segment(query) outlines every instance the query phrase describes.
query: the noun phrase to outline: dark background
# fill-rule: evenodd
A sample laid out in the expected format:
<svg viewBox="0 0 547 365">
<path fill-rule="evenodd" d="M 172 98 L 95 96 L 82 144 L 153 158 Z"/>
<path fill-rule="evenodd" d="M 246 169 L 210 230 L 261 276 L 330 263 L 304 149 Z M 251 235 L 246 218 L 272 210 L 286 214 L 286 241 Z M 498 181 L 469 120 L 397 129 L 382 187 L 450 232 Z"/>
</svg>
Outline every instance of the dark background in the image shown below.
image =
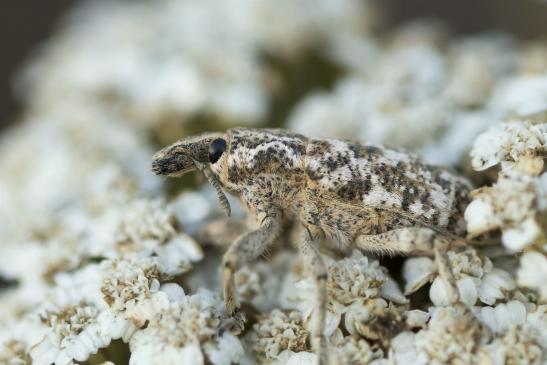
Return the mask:
<svg viewBox="0 0 547 365">
<path fill-rule="evenodd" d="M 390 17 L 389 21 L 394 24 L 413 18 L 434 17 L 445 21 L 455 33 L 470 33 L 485 30 L 499 29 L 508 31 L 524 39 L 543 39 L 547 42 L 547 0 L 382 0 L 387 7 L 387 13 Z M 15 120 L 20 109 L 13 97 L 11 89 L 11 81 L 14 74 L 35 45 L 47 38 L 54 31 L 57 18 L 76 0 L 3 0 L 0 7 L 0 127 Z"/>
</svg>

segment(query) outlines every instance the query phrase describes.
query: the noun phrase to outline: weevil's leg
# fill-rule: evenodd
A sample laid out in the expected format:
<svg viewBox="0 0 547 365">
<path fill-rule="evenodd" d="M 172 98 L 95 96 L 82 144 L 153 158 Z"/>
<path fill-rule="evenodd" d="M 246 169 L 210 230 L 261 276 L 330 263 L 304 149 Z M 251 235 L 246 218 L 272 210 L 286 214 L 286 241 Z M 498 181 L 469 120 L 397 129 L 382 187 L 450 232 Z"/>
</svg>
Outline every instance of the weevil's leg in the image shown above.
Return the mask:
<svg viewBox="0 0 547 365">
<path fill-rule="evenodd" d="M 316 306 L 315 317 L 312 322 L 312 345 L 319 358 L 319 364 L 324 365 L 328 364 L 328 357 L 327 342 L 324 333 L 326 319 L 327 303 L 328 302 L 326 285 L 327 281 L 327 269 L 317 249 L 313 243 L 317 236 L 312 233 L 314 231 L 306 227 L 302 230 L 299 250 L 304 263 L 308 271 L 311 271 L 316 284 L 316 298 L 315 302 Z"/>
<path fill-rule="evenodd" d="M 241 235 L 230 247 L 223 257 L 224 279 L 224 299 L 226 312 L 231 315 L 239 306 L 235 285 L 234 278 L 235 273 L 246 263 L 252 261 L 261 255 L 264 251 L 275 239 L 280 231 L 279 214 L 263 215 L 259 228 L 253 231 Z"/>
<path fill-rule="evenodd" d="M 459 302 L 460 298 L 459 291 L 456 280 L 453 273 L 450 262 L 447 255 L 447 251 L 448 247 L 445 243 L 436 243 L 434 246 L 435 260 L 438 272 L 446 287 L 449 291 L 449 295 L 452 302 Z"/>
<path fill-rule="evenodd" d="M 446 253 L 448 248 L 454 246 L 458 246 L 464 243 L 463 239 L 456 237 L 451 237 L 443 235 L 429 228 L 414 228 L 410 227 L 398 229 L 375 235 L 362 235 L 357 237 L 356 242 L 357 247 L 366 251 L 387 252 L 393 253 L 434 255 L 438 271 L 441 278 L 449 290 L 449 294 L 454 302 L 459 301 L 459 293 L 455 279 Z"/>
</svg>

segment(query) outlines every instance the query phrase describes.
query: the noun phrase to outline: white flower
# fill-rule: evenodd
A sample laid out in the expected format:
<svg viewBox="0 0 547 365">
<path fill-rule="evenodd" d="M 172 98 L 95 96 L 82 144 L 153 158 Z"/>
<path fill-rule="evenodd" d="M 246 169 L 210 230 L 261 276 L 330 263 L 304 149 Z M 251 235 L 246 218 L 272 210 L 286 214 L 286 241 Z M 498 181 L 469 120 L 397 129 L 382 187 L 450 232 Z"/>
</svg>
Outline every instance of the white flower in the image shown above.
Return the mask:
<svg viewBox="0 0 547 365">
<path fill-rule="evenodd" d="M 105 256 L 111 258 L 123 258 L 144 257 L 152 255 L 157 256 L 165 272 L 171 275 L 177 275 L 187 271 L 191 268 L 192 263 L 201 260 L 203 256 L 200 246 L 189 236 L 180 231 L 176 218 L 172 211 L 159 200 L 134 199 L 120 205 L 118 209 L 105 210 L 102 214 L 92 220 L 91 226 L 86 228 L 87 240 L 85 241 L 91 254 Z"/>
<path fill-rule="evenodd" d="M 406 317 L 406 321 L 407 325 L 411 328 L 414 328 L 419 327 L 424 328 L 431 317 L 429 313 L 419 310 L 415 309 L 417 310 L 412 310 L 408 311 L 405 313 Z"/>
<path fill-rule="evenodd" d="M 533 364 L 540 363 L 544 357 L 546 341 L 544 336 L 545 324 L 547 321 L 543 308 L 536 308 L 535 312 L 527 313 L 525 306 L 520 302 L 514 300 L 504 304 L 500 304 L 493 308 L 489 307 L 480 308 L 476 312 L 478 317 L 497 337 L 490 343 L 481 348 L 487 358 L 495 364 L 501 365 L 506 363 Z M 535 318 L 540 318 L 543 316 L 543 325 Z"/>
<path fill-rule="evenodd" d="M 405 294 L 411 294 L 429 282 L 433 280 L 434 274 L 434 261 L 427 257 L 417 257 L 415 258 L 410 258 L 405 261 L 403 268 L 403 276 L 405 280 Z"/>
<path fill-rule="evenodd" d="M 337 331 L 336 335 L 331 337 L 332 349 L 332 353 L 331 357 L 336 360 L 338 364 L 368 364 L 375 360 L 383 358 L 383 352 L 382 350 L 372 346 L 364 339 L 357 336 L 343 336 L 341 331 Z"/>
<path fill-rule="evenodd" d="M 285 298 L 281 293 L 285 284 L 294 280 L 291 274 L 291 269 L 296 258 L 293 252 L 286 250 L 277 253 L 274 257 L 266 261 L 260 260 L 254 263 L 245 266 L 237 272 L 235 278 L 241 301 L 249 303 L 262 312 L 267 312 L 280 307 L 284 309 L 292 309 L 295 305 L 288 305 L 282 301 L 288 296 L 292 296 L 294 294 L 285 294 Z M 291 285 L 293 291 L 295 285 Z M 311 279 L 309 276 L 306 280 Z"/>
<path fill-rule="evenodd" d="M 536 171 L 541 171 L 542 163 L 542 155 L 547 149 L 547 124 L 535 124 L 519 122 L 509 122 L 495 125 L 485 132 L 476 138 L 471 153 L 473 169 L 478 170 L 483 170 L 495 165 L 503 161 L 519 162 L 521 160 L 538 160 L 529 168 L 532 173 Z M 526 168 L 529 166 L 522 166 Z"/>
<path fill-rule="evenodd" d="M 388 277 L 384 268 L 379 265 L 378 261 L 371 261 L 359 251 L 355 251 L 352 256 L 337 261 L 324 256 L 328 269 L 327 289 L 328 299 L 325 333 L 328 337 L 339 325 L 342 315 L 347 312 L 358 311 L 361 306 L 367 306 L 364 302 L 370 298 L 376 298 L 385 294 L 385 298 L 392 298 L 397 302 L 404 302 L 400 290 L 394 287 L 395 283 L 390 283 L 384 288 L 388 281 Z M 287 291 L 282 295 L 287 296 L 280 304 L 300 310 L 306 319 L 306 326 L 310 325 L 314 319 L 313 314 L 316 303 L 315 298 L 316 285 L 312 277 L 306 277 L 292 286 L 285 283 L 281 291 Z M 380 299 L 383 303 L 387 304 L 386 300 Z M 289 276 L 285 280 L 293 279 Z"/>
<path fill-rule="evenodd" d="M 327 293 L 330 300 L 334 308 L 348 306 L 357 301 L 380 296 L 383 285 L 387 282 L 388 278 L 384 269 L 380 267 L 378 261 L 370 261 L 367 257 L 362 255 L 359 251 L 355 251 L 352 257 L 333 262 L 328 268 Z"/>
<path fill-rule="evenodd" d="M 479 299 L 484 303 L 490 305 L 494 304 L 497 300 L 505 297 L 505 293 L 513 290 L 516 286 L 515 281 L 511 275 L 507 272 L 493 267 L 491 271 L 486 273 L 481 279 L 481 283 L 478 289 L 479 295 Z"/>
<path fill-rule="evenodd" d="M 119 223 L 117 238 L 121 245 L 126 244 L 131 244 L 142 245 L 145 249 L 148 245 L 148 242 L 164 242 L 176 234 L 175 226 L 176 222 L 172 213 L 162 205 L 160 201 L 135 200 L 128 205 Z"/>
<path fill-rule="evenodd" d="M 106 347 L 110 343 L 111 337 L 104 333 L 98 320 L 100 309 L 95 306 L 84 303 L 79 304 L 46 311 L 42 316 L 42 320 L 50 330 L 47 335 L 37 344 L 32 347 L 31 351 L 31 355 L 35 363 L 44 365 L 53 363 L 57 365 L 65 365 L 71 363 L 72 360 L 81 361 L 87 360 L 90 355 L 94 353 L 100 348 Z"/>
<path fill-rule="evenodd" d="M 535 338 L 536 340 L 544 350 L 544 357 L 547 356 L 545 349 L 547 349 L 547 305 L 543 304 L 542 305 L 538 305 L 535 311 L 528 312 L 527 317 L 527 325 L 529 326 L 530 330 L 535 332 Z"/>
<path fill-rule="evenodd" d="M 308 351 L 308 341 L 310 333 L 304 326 L 302 314 L 297 311 L 293 311 L 286 313 L 276 309 L 267 315 L 263 315 L 253 327 L 254 332 L 253 337 L 254 343 L 253 350 L 257 357 L 263 361 L 271 361 L 279 358 L 284 351 L 297 352 Z"/>
<path fill-rule="evenodd" d="M 140 334 L 134 336 L 133 344 L 132 356 L 130 361 L 130 365 L 155 365 L 196 364 L 196 365 L 205 364 L 205 360 L 202 352 L 197 344 L 194 344 L 178 348 L 174 347 L 169 347 L 159 344 L 155 346 L 162 347 L 161 352 L 159 348 L 155 349 L 149 344 L 144 344 L 145 340 L 139 341 L 141 337 Z"/>
<path fill-rule="evenodd" d="M 506 294 L 515 288 L 515 282 L 511 275 L 505 271 L 493 267 L 491 261 L 487 258 L 479 257 L 474 249 L 470 248 L 462 252 L 448 251 L 447 255 L 458 287 L 461 301 L 471 306 L 479 299 L 486 304 L 493 304 L 496 300 L 505 298 Z M 424 257 L 406 259 L 403 269 L 403 276 L 406 282 L 405 292 L 412 293 L 431 281 L 430 298 L 434 304 L 446 306 L 451 304 L 450 288 L 446 288 L 446 283 L 438 274 L 431 259 Z"/>
<path fill-rule="evenodd" d="M 47 335 L 48 330 L 43 324 L 36 312 L 38 304 L 33 301 L 30 301 L 26 298 L 32 298 L 29 293 L 20 293 L 20 290 L 12 289 L 10 290 L 3 290 L 0 296 L 0 360 L 4 356 L 9 358 L 5 353 L 13 353 L 18 352 L 21 347 L 27 359 L 30 355 L 29 354 L 30 347 L 43 339 Z"/>
<path fill-rule="evenodd" d="M 415 344 L 415 333 L 408 331 L 404 331 L 392 339 L 391 346 L 391 350 L 389 354 L 389 359 L 398 365 L 424 365 L 428 364 L 427 360 L 419 357 Z"/>
<path fill-rule="evenodd" d="M 505 304 L 500 304 L 494 307 L 483 307 L 478 310 L 478 318 L 495 333 L 504 333 L 512 326 L 525 324 L 526 318 L 526 308 L 521 302 L 513 300 L 508 302 Z"/>
<path fill-rule="evenodd" d="M 474 192 L 472 201 L 466 209 L 465 218 L 470 235 L 475 236 L 496 228 L 502 228 L 502 242 L 508 248 L 514 251 L 518 251 L 531 244 L 539 237 L 542 231 L 538 221 L 537 215 L 540 209 L 539 202 L 545 191 L 542 183 L 545 177 L 534 177 L 521 174 L 514 170 L 501 173 L 497 183 L 490 187 L 484 187 Z"/>
<path fill-rule="evenodd" d="M 207 344 L 205 347 L 206 354 L 212 364 L 217 365 L 230 365 L 239 360 L 242 356 L 244 351 L 239 339 L 235 336 L 229 333 L 225 333 L 218 338 L 213 344 Z"/>
<path fill-rule="evenodd" d="M 520 267 L 517 274 L 518 285 L 538 290 L 541 298 L 546 299 L 547 297 L 547 259 L 544 254 L 537 252 L 527 252 L 522 255 L 520 262 Z"/>
<path fill-rule="evenodd" d="M 541 348 L 534 339 L 528 332 L 522 331 L 512 327 L 506 331 L 503 335 L 496 339 L 491 343 L 482 347 L 481 354 L 485 360 L 494 365 L 517 364 L 542 364 L 544 361 L 544 348 Z"/>
<path fill-rule="evenodd" d="M 131 355 L 130 364 L 135 365 L 203 364 L 208 363 L 216 365 L 228 365 L 237 361 L 243 355 L 243 349 L 238 339 L 230 333 L 221 329 L 222 321 L 222 303 L 214 296 L 206 292 L 190 296 L 185 296 L 169 303 L 167 307 L 152 318 L 146 328 L 136 332 L 131 339 L 130 343 Z"/>
<path fill-rule="evenodd" d="M 476 363 L 476 353 L 481 332 L 481 328 L 480 323 L 476 320 L 470 312 L 460 312 L 453 308 L 437 308 L 433 314 L 428 328 L 417 333 L 415 337 L 415 345 L 418 356 L 418 363 L 430 363 L 440 364 L 452 362 L 457 363 Z"/>
<path fill-rule="evenodd" d="M 404 304 L 408 303 L 408 299 L 404 295 L 399 287 L 398 283 L 395 280 L 388 276 L 387 280 L 381 288 L 381 297 L 382 297 L 391 301 L 398 304 Z"/>
<path fill-rule="evenodd" d="M 127 319 L 131 321 L 138 327 L 142 327 L 149 320 L 168 307 L 169 303 L 168 295 L 164 292 L 160 291 L 160 280 L 162 273 L 156 261 L 152 259 L 134 259 L 130 260 L 106 260 L 101 264 L 103 273 L 103 282 L 101 287 L 101 291 L 104 300 L 113 313 L 120 313 Z"/>
<path fill-rule="evenodd" d="M 310 352 L 306 352 L 302 351 L 296 353 L 289 350 L 284 350 L 286 351 L 281 352 L 277 359 L 270 362 L 265 362 L 265 364 L 272 365 L 316 365 L 318 361 L 316 354 Z"/>
<path fill-rule="evenodd" d="M 54 286 L 50 288 L 47 294 L 48 299 L 59 305 L 67 305 L 83 301 L 100 306 L 104 304 L 101 291 L 102 281 L 102 277 L 101 264 L 91 264 L 69 273 L 63 272 L 56 275 L 54 281 Z"/>
<path fill-rule="evenodd" d="M 305 319 L 305 324 L 306 328 L 311 329 L 315 319 L 314 315 L 317 302 L 316 301 L 316 286 L 312 278 L 303 279 L 295 283 L 293 281 L 295 278 L 289 275 L 285 280 L 283 290 L 283 294 L 285 297 L 280 304 L 284 307 L 291 309 L 296 309 L 302 313 Z M 327 314 L 325 320 L 325 335 L 328 336 L 334 332 L 340 323 L 342 317 L 342 313 L 335 309 L 340 309 L 339 307 L 335 308 L 329 305 L 327 307 Z"/>
</svg>

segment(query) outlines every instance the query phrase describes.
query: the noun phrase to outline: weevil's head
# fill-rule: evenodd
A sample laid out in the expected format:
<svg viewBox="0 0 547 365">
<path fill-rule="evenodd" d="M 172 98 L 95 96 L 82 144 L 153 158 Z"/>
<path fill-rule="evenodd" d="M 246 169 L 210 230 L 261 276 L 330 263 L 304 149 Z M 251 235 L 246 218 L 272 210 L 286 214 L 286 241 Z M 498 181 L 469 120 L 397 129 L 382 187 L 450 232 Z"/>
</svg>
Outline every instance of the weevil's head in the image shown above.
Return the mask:
<svg viewBox="0 0 547 365">
<path fill-rule="evenodd" d="M 153 157 L 152 166 L 152 170 L 155 174 L 173 177 L 179 177 L 196 169 L 201 170 L 209 163 L 213 163 L 217 161 L 227 149 L 227 136 L 223 133 L 204 133 L 204 134 L 188 137 L 180 140 L 164 148 L 156 153 Z"/>
<path fill-rule="evenodd" d="M 172 177 L 178 177 L 195 170 L 198 170 L 204 174 L 215 190 L 222 206 L 227 215 L 230 215 L 230 207 L 216 176 L 212 173 L 211 165 L 218 164 L 225 160 L 225 153 L 228 148 L 227 133 L 205 133 L 200 135 L 188 137 L 180 140 L 164 148 L 156 153 L 153 157 L 152 166 L 152 170 L 155 174 Z"/>
</svg>

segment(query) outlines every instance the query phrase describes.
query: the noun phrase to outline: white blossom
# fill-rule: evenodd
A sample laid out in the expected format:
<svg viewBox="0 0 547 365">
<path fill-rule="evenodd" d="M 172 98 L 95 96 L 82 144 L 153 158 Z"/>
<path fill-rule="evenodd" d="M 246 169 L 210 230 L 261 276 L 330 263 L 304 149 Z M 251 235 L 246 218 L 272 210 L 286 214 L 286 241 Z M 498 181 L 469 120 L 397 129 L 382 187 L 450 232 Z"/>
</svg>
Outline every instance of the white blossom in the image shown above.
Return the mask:
<svg viewBox="0 0 547 365">
<path fill-rule="evenodd" d="M 501 228 L 503 234 L 502 241 L 505 246 L 514 251 L 520 250 L 533 243 L 541 234 L 542 230 L 537 217 L 539 212 L 543 207 L 539 205 L 546 191 L 543 182 L 546 177 L 536 177 L 520 174 L 514 170 L 501 173 L 497 182 L 491 187 L 484 187 L 477 190 L 473 196 L 473 200 L 466 209 L 465 216 L 468 231 L 473 237 L 494 229 Z"/>
<path fill-rule="evenodd" d="M 258 357 L 263 360 L 271 361 L 279 358 L 284 351 L 289 351 L 295 353 L 309 350 L 307 345 L 310 333 L 304 326 L 302 314 L 296 311 L 285 313 L 278 310 L 274 310 L 268 315 L 263 316 L 254 327 L 255 344 L 253 350 Z"/>
<path fill-rule="evenodd" d="M 439 308 L 433 313 L 428 329 L 418 332 L 415 337 L 415 346 L 418 354 L 417 359 L 419 363 L 438 364 L 450 362 L 473 363 L 477 361 L 476 353 L 481 332 L 480 323 L 468 312 L 462 312 L 452 308 Z"/>
<path fill-rule="evenodd" d="M 537 252 L 525 252 L 521 258 L 521 264 L 517 274 L 517 279 L 519 286 L 529 287 L 537 290 L 543 299 L 547 298 L 547 259 L 544 254 Z"/>
<path fill-rule="evenodd" d="M 103 280 L 101 288 L 101 292 L 104 300 L 112 312 L 122 314 L 123 317 L 133 322 L 135 326 L 141 327 L 158 313 L 168 307 L 169 303 L 168 295 L 164 292 L 160 291 L 160 280 L 163 274 L 157 260 L 151 259 L 142 259 L 103 261 L 102 265 Z"/>
<path fill-rule="evenodd" d="M 483 170 L 504 161 L 508 161 L 521 164 L 522 168 L 532 169 L 531 173 L 537 171 L 535 165 L 538 165 L 540 172 L 542 165 L 542 156 L 547 150 L 547 124 L 538 124 L 524 123 L 516 121 L 513 122 L 501 123 L 494 126 L 476 138 L 471 153 L 473 168 L 477 170 Z"/>
<path fill-rule="evenodd" d="M 34 362 L 38 364 L 47 364 L 64 365 L 72 363 L 73 360 L 80 361 L 86 361 L 90 355 L 99 349 L 105 347 L 110 343 L 111 337 L 106 334 L 101 325 L 99 318 L 101 314 L 101 310 L 95 306 L 84 302 L 74 305 L 70 305 L 59 308 L 48 309 L 40 316 L 49 329 L 48 333 L 42 340 L 32 347 L 31 354 Z"/>
<path fill-rule="evenodd" d="M 195 295 L 179 297 L 178 300 L 170 302 L 166 308 L 156 314 L 145 329 L 137 331 L 130 341 L 131 355 L 130 364 L 205 364 L 207 361 L 215 365 L 228 365 L 237 361 L 243 353 L 243 349 L 238 339 L 227 331 L 221 331 L 222 319 L 222 306 L 218 299 L 210 293 L 203 292 Z"/>
</svg>

